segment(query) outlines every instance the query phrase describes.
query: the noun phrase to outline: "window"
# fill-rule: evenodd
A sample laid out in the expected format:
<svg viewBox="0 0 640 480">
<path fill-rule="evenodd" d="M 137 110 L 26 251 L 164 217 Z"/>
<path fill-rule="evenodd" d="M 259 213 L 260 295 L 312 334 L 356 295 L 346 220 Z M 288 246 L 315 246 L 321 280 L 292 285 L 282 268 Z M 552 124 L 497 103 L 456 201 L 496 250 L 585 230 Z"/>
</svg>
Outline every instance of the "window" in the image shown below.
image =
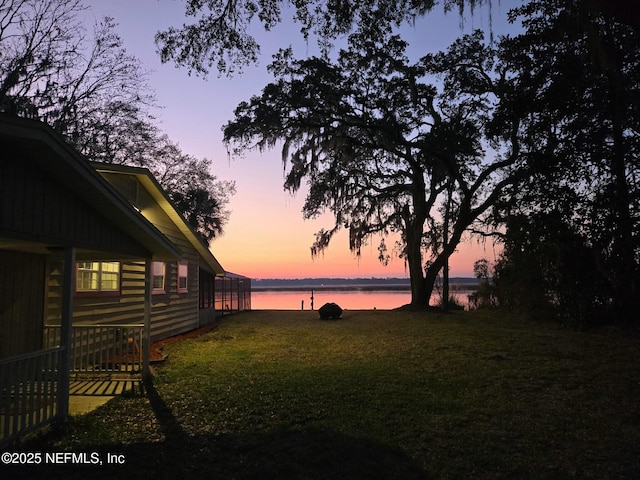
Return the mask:
<svg viewBox="0 0 640 480">
<path fill-rule="evenodd" d="M 152 293 L 165 293 L 166 266 L 164 262 L 152 262 Z"/>
<path fill-rule="evenodd" d="M 188 293 L 188 262 L 178 262 L 178 293 Z"/>
<path fill-rule="evenodd" d="M 83 293 L 89 292 L 98 293 L 118 293 L 120 286 L 120 266 L 119 262 L 77 262 L 76 291 Z"/>
</svg>

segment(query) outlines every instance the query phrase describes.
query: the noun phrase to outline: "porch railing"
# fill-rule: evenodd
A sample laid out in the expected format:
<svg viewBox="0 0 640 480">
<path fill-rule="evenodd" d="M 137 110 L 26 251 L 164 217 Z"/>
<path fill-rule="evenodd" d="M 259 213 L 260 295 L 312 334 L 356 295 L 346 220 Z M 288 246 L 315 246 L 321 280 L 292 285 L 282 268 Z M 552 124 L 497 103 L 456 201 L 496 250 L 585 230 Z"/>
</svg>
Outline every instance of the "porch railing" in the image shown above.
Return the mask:
<svg viewBox="0 0 640 480">
<path fill-rule="evenodd" d="M 81 375 L 92 376 L 108 376 L 109 378 L 140 376 L 143 368 L 143 353 L 142 349 L 144 324 L 102 325 L 72 325 L 72 332 L 70 362 L 70 374 L 77 377 Z M 60 344 L 60 326 L 45 326 L 44 333 L 44 343 L 46 347 L 56 346 Z"/>
<path fill-rule="evenodd" d="M 0 360 L 0 445 L 8 443 L 15 437 L 36 429 L 52 421 L 58 417 L 57 389 L 58 381 L 58 368 L 64 348 L 56 347 Z"/>
</svg>

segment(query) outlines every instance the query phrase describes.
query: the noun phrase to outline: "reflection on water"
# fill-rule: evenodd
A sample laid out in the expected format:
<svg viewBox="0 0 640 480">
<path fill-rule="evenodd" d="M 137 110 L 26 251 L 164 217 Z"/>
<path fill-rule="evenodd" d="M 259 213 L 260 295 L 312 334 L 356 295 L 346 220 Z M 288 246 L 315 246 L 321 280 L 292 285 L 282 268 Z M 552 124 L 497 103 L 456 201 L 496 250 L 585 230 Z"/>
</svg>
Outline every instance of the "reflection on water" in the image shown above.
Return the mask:
<svg viewBox="0 0 640 480">
<path fill-rule="evenodd" d="M 394 309 L 410 303 L 411 296 L 409 291 L 344 290 L 323 290 L 313 292 L 313 308 L 317 309 L 327 302 L 337 303 L 340 307 L 347 310 L 374 309 Z M 289 291 L 272 291 L 268 290 L 258 291 L 253 290 L 252 295 L 252 310 L 302 310 L 311 310 L 311 290 Z M 461 305 L 467 306 L 467 296 L 471 291 L 462 290 L 451 293 Z M 439 294 L 434 294 L 431 299 L 431 304 L 438 304 L 440 300 Z"/>
</svg>

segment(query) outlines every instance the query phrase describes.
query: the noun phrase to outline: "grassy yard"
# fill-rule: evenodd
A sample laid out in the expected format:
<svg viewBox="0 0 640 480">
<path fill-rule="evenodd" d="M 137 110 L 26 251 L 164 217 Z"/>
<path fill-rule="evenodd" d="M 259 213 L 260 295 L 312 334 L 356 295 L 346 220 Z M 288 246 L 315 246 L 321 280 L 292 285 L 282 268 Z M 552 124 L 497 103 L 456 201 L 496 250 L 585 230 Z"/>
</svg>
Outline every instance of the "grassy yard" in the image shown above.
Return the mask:
<svg viewBox="0 0 640 480">
<path fill-rule="evenodd" d="M 68 478 L 189 478 L 308 478 L 312 479 L 527 478 L 640 478 L 640 332 L 614 329 L 577 332 L 496 312 L 422 313 L 403 311 L 346 311 L 341 321 L 320 321 L 314 312 L 252 311 L 228 318 L 204 336 L 167 345 L 168 361 L 157 369 L 158 376 L 144 394 L 118 398 L 91 414 L 72 418 L 60 436 L 49 435 L 20 446 L 22 451 L 120 452 L 126 460 L 125 465 L 48 467 L 43 475 L 50 478 L 57 469 Z M 23 467 L 15 472 L 35 478 L 40 473 Z"/>
</svg>

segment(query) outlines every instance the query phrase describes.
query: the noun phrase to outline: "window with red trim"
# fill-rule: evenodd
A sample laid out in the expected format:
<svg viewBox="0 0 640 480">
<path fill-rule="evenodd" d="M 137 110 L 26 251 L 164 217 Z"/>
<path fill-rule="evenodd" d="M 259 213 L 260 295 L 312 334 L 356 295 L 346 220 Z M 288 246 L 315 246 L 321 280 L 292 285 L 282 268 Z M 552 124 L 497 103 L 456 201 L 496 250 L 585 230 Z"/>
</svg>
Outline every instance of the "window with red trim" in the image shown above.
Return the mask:
<svg viewBox="0 0 640 480">
<path fill-rule="evenodd" d="M 81 293 L 109 293 L 114 294 L 120 291 L 120 262 L 77 262 L 76 267 L 76 292 Z"/>
<path fill-rule="evenodd" d="M 166 277 L 166 264 L 163 262 L 152 262 L 152 294 L 157 294 L 166 293 L 165 287 Z"/>
<path fill-rule="evenodd" d="M 180 261 L 182 262 L 178 262 L 178 278 L 177 287 L 178 293 L 188 293 L 188 262 L 184 261 Z"/>
</svg>

